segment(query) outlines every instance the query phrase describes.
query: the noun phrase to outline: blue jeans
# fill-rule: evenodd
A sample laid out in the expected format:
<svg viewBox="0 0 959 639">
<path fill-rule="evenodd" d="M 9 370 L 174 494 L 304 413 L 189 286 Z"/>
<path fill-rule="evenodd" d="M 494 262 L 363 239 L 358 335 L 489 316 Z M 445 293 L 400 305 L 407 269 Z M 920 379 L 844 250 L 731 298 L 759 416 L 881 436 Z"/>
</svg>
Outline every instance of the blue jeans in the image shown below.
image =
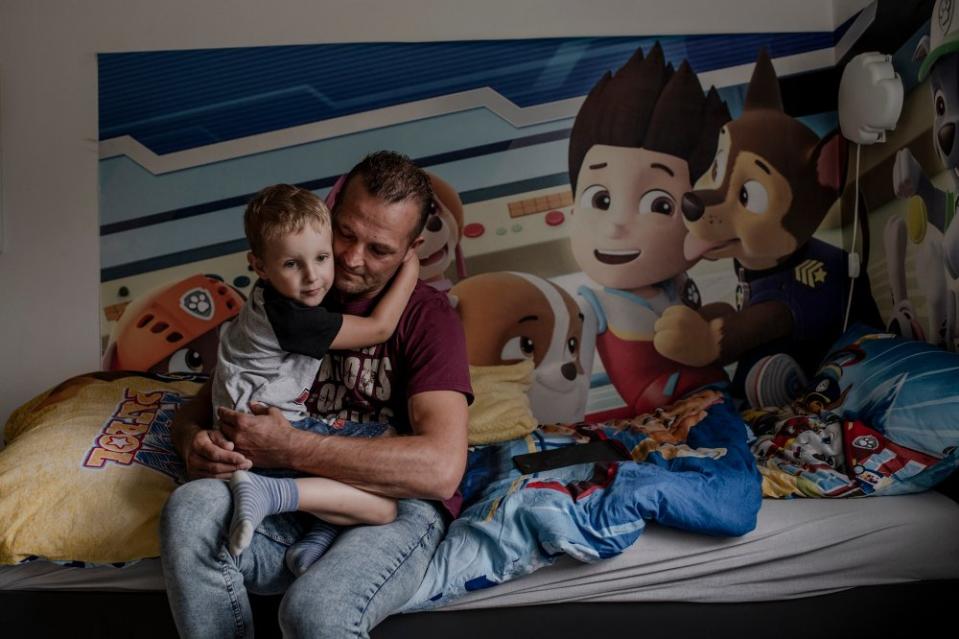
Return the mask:
<svg viewBox="0 0 959 639">
<path fill-rule="evenodd" d="M 291 423 L 294 428 L 313 433 L 326 436 L 337 436 L 369 438 L 383 436 L 389 431 L 395 432 L 388 423 L 370 422 L 356 422 L 339 419 L 329 421 L 310 416 L 304 418 Z M 275 478 L 290 478 L 305 477 L 309 475 L 282 468 L 255 468 L 251 470 L 258 474 Z"/>
<path fill-rule="evenodd" d="M 291 423 L 294 428 L 322 435 L 327 435 L 370 438 L 384 435 L 391 428 L 388 423 L 372 422 L 357 422 L 340 419 L 329 421 L 310 416 Z"/>
<path fill-rule="evenodd" d="M 179 633 L 185 638 L 253 637 L 252 615 L 247 593 L 284 595 L 279 612 L 279 621 L 284 637 L 367 637 L 373 627 L 407 602 L 422 581 L 429 562 L 446 528 L 438 509 L 429 502 L 411 499 L 399 500 L 397 519 L 388 525 L 350 527 L 340 534 L 328 552 L 297 580 L 285 567 L 284 556 L 287 547 L 306 532 L 312 518 L 292 513 L 268 517 L 257 530 L 250 546 L 235 560 L 225 547 L 232 508 L 231 494 L 225 481 L 202 479 L 183 484 L 171 496 L 161 517 L 161 557 L 169 601 Z"/>
</svg>

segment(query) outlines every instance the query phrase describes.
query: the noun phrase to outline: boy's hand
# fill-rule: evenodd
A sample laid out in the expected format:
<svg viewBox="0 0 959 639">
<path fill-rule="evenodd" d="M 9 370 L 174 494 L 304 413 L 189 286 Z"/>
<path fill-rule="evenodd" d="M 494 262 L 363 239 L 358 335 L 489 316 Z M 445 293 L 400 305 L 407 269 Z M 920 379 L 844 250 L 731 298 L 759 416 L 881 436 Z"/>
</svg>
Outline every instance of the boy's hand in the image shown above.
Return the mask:
<svg viewBox="0 0 959 639">
<path fill-rule="evenodd" d="M 188 479 L 211 478 L 228 479 L 235 470 L 246 470 L 252 467 L 252 462 L 243 455 L 234 451 L 234 444 L 230 441 L 220 432 L 216 430 L 203 429 L 197 431 L 194 435 L 186 455 L 184 457 Z"/>
<path fill-rule="evenodd" d="M 410 248 L 407 252 L 402 262 L 400 274 L 403 276 L 409 276 L 414 279 L 418 279 L 420 270 L 420 261 L 414 249 Z"/>
<path fill-rule="evenodd" d="M 297 432 L 279 409 L 258 403 L 249 403 L 251 413 L 245 413 L 219 406 L 217 412 L 223 433 L 235 446 L 235 450 L 250 460 L 254 466 L 269 468 L 290 468 L 290 455 L 292 451 L 291 436 Z"/>
<path fill-rule="evenodd" d="M 404 306 L 415 287 L 419 278 L 420 272 L 420 262 L 413 249 L 409 249 L 402 263 L 398 274 L 393 283 L 393 285 L 402 295 L 404 299 Z"/>
</svg>

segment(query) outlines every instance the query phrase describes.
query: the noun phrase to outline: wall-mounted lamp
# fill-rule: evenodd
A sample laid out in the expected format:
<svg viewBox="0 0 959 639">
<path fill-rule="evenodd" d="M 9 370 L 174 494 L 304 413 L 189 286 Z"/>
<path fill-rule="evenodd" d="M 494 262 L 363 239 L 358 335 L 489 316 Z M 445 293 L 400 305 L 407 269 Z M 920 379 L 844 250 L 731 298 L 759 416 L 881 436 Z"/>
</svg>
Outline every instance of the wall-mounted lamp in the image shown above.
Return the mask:
<svg viewBox="0 0 959 639">
<path fill-rule="evenodd" d="M 891 62 L 891 56 L 874 52 L 858 54 L 847 65 L 841 77 L 838 100 L 839 122 L 843 136 L 853 142 L 866 145 L 885 141 L 886 131 L 895 129 L 902 109 L 904 91 L 901 79 L 895 71 Z"/>
</svg>

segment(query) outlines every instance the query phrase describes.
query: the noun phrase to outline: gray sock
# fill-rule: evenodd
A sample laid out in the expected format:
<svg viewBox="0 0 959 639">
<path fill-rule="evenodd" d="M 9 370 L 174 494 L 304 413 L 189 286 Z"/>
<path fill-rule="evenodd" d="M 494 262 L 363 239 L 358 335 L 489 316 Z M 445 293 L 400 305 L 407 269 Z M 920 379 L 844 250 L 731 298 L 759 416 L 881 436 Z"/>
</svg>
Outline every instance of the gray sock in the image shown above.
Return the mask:
<svg viewBox="0 0 959 639">
<path fill-rule="evenodd" d="M 285 561 L 289 570 L 298 577 L 307 571 L 328 549 L 339 532 L 340 527 L 318 519 L 314 523 L 312 528 L 304 537 L 297 541 L 288 548 L 285 555 Z"/>
<path fill-rule="evenodd" d="M 251 542 L 253 533 L 265 517 L 273 514 L 296 511 L 299 497 L 298 488 L 292 478 L 271 478 L 244 471 L 235 471 L 231 478 L 230 483 L 234 506 L 229 538 L 229 548 L 232 555 L 237 558 Z"/>
</svg>

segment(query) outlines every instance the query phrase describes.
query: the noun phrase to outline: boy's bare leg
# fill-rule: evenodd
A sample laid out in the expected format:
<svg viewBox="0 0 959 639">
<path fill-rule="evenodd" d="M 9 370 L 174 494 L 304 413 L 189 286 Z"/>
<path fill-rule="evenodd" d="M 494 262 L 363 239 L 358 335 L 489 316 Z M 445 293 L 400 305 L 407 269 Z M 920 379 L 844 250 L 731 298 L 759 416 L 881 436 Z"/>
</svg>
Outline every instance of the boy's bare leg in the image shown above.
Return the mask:
<svg viewBox="0 0 959 639">
<path fill-rule="evenodd" d="M 331 545 L 340 528 L 329 522 L 347 525 L 360 523 L 369 524 L 383 524 L 392 522 L 396 517 L 396 504 L 395 500 L 368 493 L 342 483 L 322 478 L 304 478 L 296 480 L 300 494 L 300 510 L 310 512 L 318 517 L 307 534 L 289 547 L 285 556 L 285 562 L 289 570 L 297 576 L 301 575 L 321 557 Z"/>
<path fill-rule="evenodd" d="M 314 477 L 293 479 L 268 477 L 239 470 L 232 477 L 230 484 L 234 500 L 234 511 L 230 529 L 230 552 L 238 557 L 248 545 L 256 528 L 269 515 L 298 510 L 316 515 L 319 519 L 305 538 L 290 548 L 287 558 L 288 567 L 296 574 L 301 574 L 321 556 L 333 541 L 341 525 L 370 524 L 382 524 L 394 521 L 396 514 L 396 505 L 394 500 L 365 492 L 351 486 L 332 480 Z"/>
</svg>

